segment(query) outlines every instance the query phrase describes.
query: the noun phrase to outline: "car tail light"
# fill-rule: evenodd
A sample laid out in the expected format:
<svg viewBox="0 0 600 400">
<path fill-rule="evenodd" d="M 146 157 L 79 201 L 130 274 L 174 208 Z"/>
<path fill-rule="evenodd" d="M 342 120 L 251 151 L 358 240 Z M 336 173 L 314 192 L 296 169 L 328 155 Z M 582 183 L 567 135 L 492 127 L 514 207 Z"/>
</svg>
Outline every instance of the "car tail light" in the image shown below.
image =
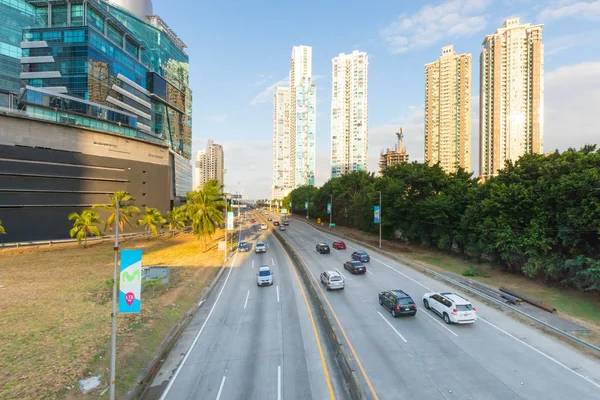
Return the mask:
<svg viewBox="0 0 600 400">
<path fill-rule="evenodd" d="M 476 308 L 474 307 L 473 306 L 473 311 L 476 312 Z"/>
<path fill-rule="evenodd" d="M 417 308 L 416 304 L 413 303 L 413 308 L 416 309 Z"/>
<path fill-rule="evenodd" d="M 397 309 L 399 311 L 401 308 L 398 304 L 396 307 L 396 311 Z"/>
<path fill-rule="evenodd" d="M 457 309 L 455 307 L 452 311 L 452 313 L 457 313 Z"/>
</svg>

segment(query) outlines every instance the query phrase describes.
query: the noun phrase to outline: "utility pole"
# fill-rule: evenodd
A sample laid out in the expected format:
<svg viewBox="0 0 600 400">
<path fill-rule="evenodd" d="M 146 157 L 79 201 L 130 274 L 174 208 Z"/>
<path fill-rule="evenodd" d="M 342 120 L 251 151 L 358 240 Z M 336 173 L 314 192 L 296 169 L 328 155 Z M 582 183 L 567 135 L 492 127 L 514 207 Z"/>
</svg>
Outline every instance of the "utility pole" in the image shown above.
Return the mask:
<svg viewBox="0 0 600 400">
<path fill-rule="evenodd" d="M 306 218 L 309 219 L 309 199 L 307 196 L 307 206 L 306 208 L 307 214 Z"/>
<path fill-rule="evenodd" d="M 241 238 L 242 223 L 241 212 L 241 197 L 240 186 L 241 182 L 239 181 L 237 182 L 238 186 L 238 217 L 239 231 L 238 242 Z"/>
<path fill-rule="evenodd" d="M 333 196 L 334 195 L 330 194 L 330 228 L 331 230 L 332 223 L 333 207 Z"/>
<path fill-rule="evenodd" d="M 382 244 L 382 210 L 381 206 L 382 200 L 382 192 L 380 191 L 378 191 L 379 195 L 379 247 L 381 250 Z"/>
<path fill-rule="evenodd" d="M 110 376 L 110 400 L 115 400 L 115 387 L 116 365 L 116 341 L 117 319 L 116 320 L 117 312 L 117 284 L 118 274 L 119 234 L 120 201 L 115 196 L 116 204 L 115 233 L 114 256 L 113 283 L 113 295 L 111 321 L 112 322 L 111 331 L 111 353 Z"/>
</svg>

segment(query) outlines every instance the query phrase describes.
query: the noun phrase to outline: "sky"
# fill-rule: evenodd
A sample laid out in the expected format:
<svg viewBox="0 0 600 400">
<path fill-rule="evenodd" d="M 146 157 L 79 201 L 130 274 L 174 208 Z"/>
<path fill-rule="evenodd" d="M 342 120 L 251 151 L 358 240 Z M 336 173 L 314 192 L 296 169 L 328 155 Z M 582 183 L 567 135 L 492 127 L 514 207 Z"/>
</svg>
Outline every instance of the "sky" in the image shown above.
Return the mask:
<svg viewBox="0 0 600 400">
<path fill-rule="evenodd" d="M 243 189 L 245 197 L 252 199 L 269 198 L 272 179 L 273 95 L 275 86 L 287 86 L 292 46 L 297 45 L 312 46 L 314 83 L 317 89 L 316 154 L 315 185 L 320 186 L 330 178 L 331 59 L 339 54 L 358 50 L 367 52 L 369 57 L 369 170 L 376 171 L 380 151 L 395 144 L 395 133 L 402 125 L 405 138 L 404 142 L 411 161 L 423 161 L 424 132 L 423 127 L 424 65 L 439 58 L 443 46 L 452 44 L 457 52 L 472 54 L 473 119 L 471 143 L 472 171 L 478 171 L 479 126 L 478 119 L 479 89 L 479 57 L 483 38 L 499 29 L 506 18 L 520 16 L 523 23 L 543 24 L 545 85 L 544 152 L 577 148 L 589 143 L 600 144 L 600 34 L 600 0 L 444 0 L 432 1 L 394 0 L 334 2 L 307 0 L 300 3 L 275 0 L 236 1 L 154 0 L 154 12 L 162 17 L 186 44 L 190 60 L 190 82 L 193 93 L 193 154 L 205 147 L 209 138 L 224 146 L 227 190 Z"/>
</svg>

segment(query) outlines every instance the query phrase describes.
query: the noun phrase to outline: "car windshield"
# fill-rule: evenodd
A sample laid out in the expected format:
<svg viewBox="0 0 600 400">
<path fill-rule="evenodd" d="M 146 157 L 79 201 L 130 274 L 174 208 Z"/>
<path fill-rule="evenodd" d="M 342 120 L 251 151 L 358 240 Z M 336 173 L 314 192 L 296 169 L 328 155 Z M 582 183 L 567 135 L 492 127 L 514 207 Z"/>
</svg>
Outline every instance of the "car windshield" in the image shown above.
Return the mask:
<svg viewBox="0 0 600 400">
<path fill-rule="evenodd" d="M 359 254 L 358 255 L 362 256 L 366 256 L 368 255 L 365 251 L 361 251 L 357 253 Z"/>
<path fill-rule="evenodd" d="M 257 247 L 264 247 L 264 243 L 260 242 L 258 244 L 257 242 Z"/>
<path fill-rule="evenodd" d="M 465 305 L 456 305 L 456 309 L 459 311 L 472 311 L 473 308 L 471 304 L 467 304 Z"/>
<path fill-rule="evenodd" d="M 353 262 L 352 261 L 352 266 L 357 267 L 359 267 L 363 265 L 359 262 L 355 262 L 357 261 Z"/>
<path fill-rule="evenodd" d="M 270 271 L 268 270 L 264 270 L 266 271 L 259 271 L 259 276 L 266 277 L 270 276 Z"/>
<path fill-rule="evenodd" d="M 329 279 L 332 281 L 340 281 L 343 279 L 339 276 L 333 276 Z"/>
<path fill-rule="evenodd" d="M 409 298 L 402 298 L 398 299 L 398 304 L 403 305 L 410 305 L 414 304 L 413 300 Z"/>
</svg>

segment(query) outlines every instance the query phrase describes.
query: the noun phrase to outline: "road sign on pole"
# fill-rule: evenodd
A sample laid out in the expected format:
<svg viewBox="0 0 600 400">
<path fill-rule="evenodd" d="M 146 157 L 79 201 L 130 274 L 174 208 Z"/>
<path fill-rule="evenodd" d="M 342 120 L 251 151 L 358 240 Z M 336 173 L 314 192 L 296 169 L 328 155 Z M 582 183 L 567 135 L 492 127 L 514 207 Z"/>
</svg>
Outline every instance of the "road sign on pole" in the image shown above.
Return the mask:
<svg viewBox="0 0 600 400">
<path fill-rule="evenodd" d="M 232 231 L 234 228 L 234 215 L 233 211 L 229 211 L 227 214 L 227 230 Z"/>
<path fill-rule="evenodd" d="M 120 276 L 119 313 L 139 313 L 141 308 L 141 295 L 142 279 L 141 275 L 142 269 L 142 250 L 121 250 Z"/>
</svg>

